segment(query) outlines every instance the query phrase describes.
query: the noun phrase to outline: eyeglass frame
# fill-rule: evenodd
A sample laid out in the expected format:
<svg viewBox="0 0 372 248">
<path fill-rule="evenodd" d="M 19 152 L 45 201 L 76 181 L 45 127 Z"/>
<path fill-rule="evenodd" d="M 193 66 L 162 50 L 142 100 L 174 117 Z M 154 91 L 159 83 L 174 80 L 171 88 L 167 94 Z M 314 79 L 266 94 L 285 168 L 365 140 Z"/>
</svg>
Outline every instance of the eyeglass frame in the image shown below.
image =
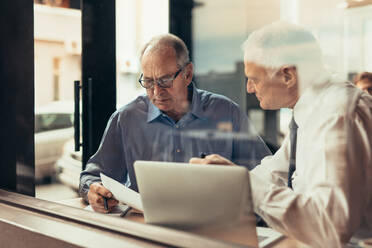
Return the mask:
<svg viewBox="0 0 372 248">
<path fill-rule="evenodd" d="M 143 83 L 144 79 L 142 79 L 143 77 L 143 73 L 141 73 L 140 77 L 138 80 L 138 81 L 143 88 L 148 89 L 153 89 L 156 83 L 158 87 L 163 88 L 169 88 L 173 87 L 173 82 L 182 71 L 190 62 L 188 62 L 183 66 L 180 69 L 174 73 L 174 76 L 166 79 L 159 79 L 155 80 L 151 79 L 152 83 L 153 82 L 150 87 L 145 87 Z M 169 86 L 165 86 L 161 84 L 166 84 L 167 82 L 171 82 L 168 84 L 170 84 Z M 160 83 L 165 80 L 166 80 L 165 83 Z"/>
</svg>

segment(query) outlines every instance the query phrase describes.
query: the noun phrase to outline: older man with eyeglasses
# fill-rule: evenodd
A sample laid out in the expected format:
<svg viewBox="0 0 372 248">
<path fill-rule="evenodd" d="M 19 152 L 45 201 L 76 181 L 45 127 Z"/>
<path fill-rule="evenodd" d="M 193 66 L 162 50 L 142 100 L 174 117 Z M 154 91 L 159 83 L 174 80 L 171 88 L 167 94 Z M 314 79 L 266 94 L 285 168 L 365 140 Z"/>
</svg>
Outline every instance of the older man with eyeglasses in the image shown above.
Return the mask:
<svg viewBox="0 0 372 248">
<path fill-rule="evenodd" d="M 109 212 L 117 203 L 108 190 L 100 184 L 100 171 L 137 191 L 137 184 L 133 166 L 135 160 L 187 162 L 192 157 L 208 154 L 217 153 L 239 164 L 245 164 L 251 170 L 259 161 L 270 152 L 262 140 L 253 130 L 245 114 L 239 109 L 238 105 L 226 97 L 198 89 L 193 85 L 193 65 L 189 59 L 188 50 L 183 41 L 174 35 L 168 34 L 155 37 L 143 47 L 140 58 L 142 73 L 138 81 L 146 90 L 147 94 L 139 97 L 115 112 L 111 117 L 108 123 L 99 148 L 95 155 L 88 161 L 86 169 L 81 173 L 80 184 L 80 193 L 96 212 Z M 105 209 L 103 197 L 109 198 Z"/>
</svg>

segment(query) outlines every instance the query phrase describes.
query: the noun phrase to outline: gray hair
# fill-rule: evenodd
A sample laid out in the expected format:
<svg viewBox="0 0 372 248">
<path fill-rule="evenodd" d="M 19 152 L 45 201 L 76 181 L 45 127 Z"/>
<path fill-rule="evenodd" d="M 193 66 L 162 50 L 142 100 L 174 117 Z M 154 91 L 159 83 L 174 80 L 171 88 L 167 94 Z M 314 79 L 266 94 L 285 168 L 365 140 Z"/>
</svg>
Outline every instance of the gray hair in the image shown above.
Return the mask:
<svg viewBox="0 0 372 248">
<path fill-rule="evenodd" d="M 245 60 L 271 68 L 277 68 L 286 65 L 296 65 L 304 61 L 308 61 L 314 63 L 322 63 L 322 56 L 320 47 L 316 39 L 310 31 L 300 26 L 284 21 L 277 21 L 258 30 L 252 33 L 244 43 L 243 46 Z"/>
<path fill-rule="evenodd" d="M 177 63 L 178 67 L 181 67 L 185 65 L 190 62 L 189 53 L 188 49 L 183 41 L 178 37 L 172 34 L 162 34 L 164 35 L 159 35 L 154 37 L 148 42 L 145 44 L 141 50 L 140 57 L 140 61 L 142 61 L 143 56 L 145 52 L 149 49 L 152 51 L 160 50 L 169 47 L 173 48 L 176 54 Z"/>
<path fill-rule="evenodd" d="M 325 68 L 323 62 L 321 49 L 317 40 L 310 31 L 300 26 L 284 21 L 277 21 L 253 32 L 242 45 L 242 48 L 244 52 L 244 60 L 260 65 L 266 68 L 277 69 L 285 65 L 296 67 L 299 75 L 302 79 L 302 83 L 306 83 L 314 81 L 314 74 L 325 71 Z"/>
</svg>

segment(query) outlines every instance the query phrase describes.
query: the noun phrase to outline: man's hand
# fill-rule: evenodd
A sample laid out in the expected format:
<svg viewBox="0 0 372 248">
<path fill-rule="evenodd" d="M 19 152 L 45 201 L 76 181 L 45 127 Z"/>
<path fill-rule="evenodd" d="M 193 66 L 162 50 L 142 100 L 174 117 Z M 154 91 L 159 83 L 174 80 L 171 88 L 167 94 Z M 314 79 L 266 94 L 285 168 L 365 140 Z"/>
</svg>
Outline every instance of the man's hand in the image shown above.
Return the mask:
<svg viewBox="0 0 372 248">
<path fill-rule="evenodd" d="M 229 160 L 217 154 L 210 154 L 212 155 L 208 155 L 204 158 L 197 158 L 195 157 L 190 159 L 189 162 L 189 163 L 196 164 L 211 164 L 224 165 L 235 166 L 235 164 Z"/>
<path fill-rule="evenodd" d="M 114 198 L 113 197 L 112 193 L 101 184 L 101 183 L 96 182 L 91 184 L 89 189 L 88 196 L 89 203 L 93 209 L 93 210 L 97 212 L 106 213 L 110 212 L 112 208 L 118 204 L 118 201 Z M 104 197 L 108 198 L 107 199 L 108 210 L 105 209 L 103 196 Z"/>
</svg>

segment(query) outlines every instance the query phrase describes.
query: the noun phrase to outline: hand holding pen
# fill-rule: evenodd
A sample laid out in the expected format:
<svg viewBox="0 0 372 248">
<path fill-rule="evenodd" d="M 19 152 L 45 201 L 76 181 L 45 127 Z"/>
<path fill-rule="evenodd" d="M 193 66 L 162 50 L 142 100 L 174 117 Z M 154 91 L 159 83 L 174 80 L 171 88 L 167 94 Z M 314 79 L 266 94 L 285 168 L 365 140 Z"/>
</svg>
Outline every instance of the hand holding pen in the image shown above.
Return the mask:
<svg viewBox="0 0 372 248">
<path fill-rule="evenodd" d="M 106 213 L 110 212 L 111 209 L 118 204 L 118 201 L 114 198 L 113 197 L 112 193 L 107 189 L 101 184 L 101 183 L 97 182 L 91 184 L 89 190 L 88 195 L 88 199 L 89 203 L 93 209 L 93 210 L 97 212 Z"/>
</svg>

